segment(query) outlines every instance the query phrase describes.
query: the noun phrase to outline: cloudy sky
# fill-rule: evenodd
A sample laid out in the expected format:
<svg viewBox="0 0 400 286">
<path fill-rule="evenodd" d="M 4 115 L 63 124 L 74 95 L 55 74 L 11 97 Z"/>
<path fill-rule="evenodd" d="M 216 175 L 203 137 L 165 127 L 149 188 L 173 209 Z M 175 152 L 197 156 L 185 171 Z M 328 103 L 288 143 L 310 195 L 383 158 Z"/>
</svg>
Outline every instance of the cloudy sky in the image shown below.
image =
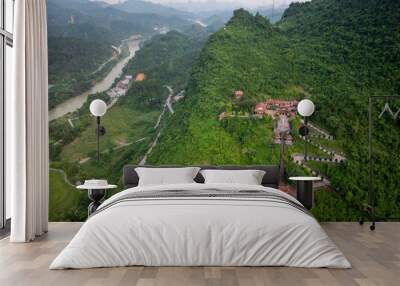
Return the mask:
<svg viewBox="0 0 400 286">
<path fill-rule="evenodd" d="M 241 5 L 249 7 L 262 6 L 268 6 L 272 4 L 274 0 L 146 0 L 144 1 L 149 1 L 157 3 L 167 4 L 174 3 L 200 2 L 206 2 L 213 3 L 211 2 L 227 3 Z M 276 5 L 278 6 L 286 4 L 292 2 L 296 2 L 292 0 L 275 0 Z M 121 1 L 121 0 L 102 0 L 102 1 L 110 3 L 117 3 Z"/>
<path fill-rule="evenodd" d="M 151 0 L 151 2 L 162 3 L 166 4 L 169 3 L 176 3 L 197 2 L 211 2 L 209 3 L 215 2 L 219 2 L 243 4 L 251 5 L 264 6 L 272 4 L 273 0 Z M 293 2 L 294 1 L 288 0 L 275 0 L 276 4 L 281 4 Z"/>
</svg>

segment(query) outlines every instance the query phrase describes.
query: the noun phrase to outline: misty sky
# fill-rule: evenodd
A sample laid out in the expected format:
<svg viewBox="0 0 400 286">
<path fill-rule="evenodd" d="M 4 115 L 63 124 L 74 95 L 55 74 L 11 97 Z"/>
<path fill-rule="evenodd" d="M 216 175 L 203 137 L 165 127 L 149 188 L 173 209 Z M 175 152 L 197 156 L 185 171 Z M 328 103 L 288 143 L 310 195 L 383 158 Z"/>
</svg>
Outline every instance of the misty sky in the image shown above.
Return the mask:
<svg viewBox="0 0 400 286">
<path fill-rule="evenodd" d="M 227 3 L 235 5 L 241 5 L 245 7 L 249 7 L 268 6 L 272 5 L 273 1 L 274 0 L 143 0 L 152 2 L 165 4 L 174 3 L 200 2 L 210 2 Z M 297 0 L 298 1 L 290 0 L 275 0 L 275 5 L 279 6 L 293 2 L 300 2 Z M 102 0 L 102 1 L 110 3 L 116 3 L 122 1 L 120 0 Z M 122 0 L 123 3 L 124 0 Z"/>
<path fill-rule="evenodd" d="M 159 3 L 165 3 L 163 4 L 170 3 L 177 3 L 196 2 L 211 2 L 229 3 L 246 5 L 257 6 L 267 6 L 272 4 L 274 0 L 147 0 L 149 1 Z M 295 2 L 292 0 L 275 0 L 275 3 L 279 5 L 288 3 L 293 2 Z"/>
<path fill-rule="evenodd" d="M 166 4 L 167 3 L 177 3 L 196 2 L 214 2 L 240 4 L 263 6 L 271 5 L 273 1 L 274 0 L 151 0 L 151 2 L 162 3 Z M 276 3 L 279 4 L 289 3 L 293 1 L 287 0 L 275 0 Z"/>
</svg>

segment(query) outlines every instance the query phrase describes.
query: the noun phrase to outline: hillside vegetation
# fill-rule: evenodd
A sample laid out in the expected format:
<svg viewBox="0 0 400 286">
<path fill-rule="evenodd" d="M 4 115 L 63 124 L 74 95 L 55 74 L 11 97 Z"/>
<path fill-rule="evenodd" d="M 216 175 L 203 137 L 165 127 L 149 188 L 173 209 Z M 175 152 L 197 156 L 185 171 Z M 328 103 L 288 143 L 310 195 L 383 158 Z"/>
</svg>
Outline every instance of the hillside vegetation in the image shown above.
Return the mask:
<svg viewBox="0 0 400 286">
<path fill-rule="evenodd" d="M 151 75 L 151 79 L 157 81 L 160 85 L 167 84 L 176 88 L 183 88 L 189 79 L 191 68 L 196 61 L 209 34 L 203 31 L 200 37 L 199 32 L 197 37 L 191 37 L 190 33 L 192 29 L 186 31 L 189 35 L 184 34 L 176 31 L 172 31 L 164 35 L 157 35 L 143 45 L 142 49 L 138 51 L 136 55 L 128 64 L 124 70 L 129 73 L 136 73 L 141 72 L 147 75 Z"/>
<path fill-rule="evenodd" d="M 310 2 L 293 4 L 286 10 L 281 21 L 273 25 L 260 15 L 253 15 L 243 10 L 238 10 L 226 26 L 210 37 L 193 69 L 184 100 L 176 108 L 176 114 L 169 119 L 158 144 L 149 158 L 149 163 L 160 164 L 265 164 L 278 162 L 278 148 L 271 145 L 272 124 L 266 119 L 262 120 L 233 118 L 226 121 L 219 121 L 218 115 L 232 106 L 241 110 L 247 110 L 257 102 L 269 98 L 294 99 L 310 98 L 316 103 L 317 111 L 311 120 L 326 129 L 335 136 L 348 160 L 338 168 L 327 168 L 331 182 L 337 193 L 321 193 L 317 198 L 317 204 L 314 211 L 318 218 L 326 220 L 355 219 L 360 206 L 367 196 L 368 184 L 368 95 L 400 94 L 400 2 L 385 0 L 315 0 Z M 393 123 L 393 118 L 385 117 L 380 119 L 376 117 L 375 122 L 375 187 L 377 191 L 377 211 L 380 216 L 400 215 L 400 190 L 399 186 L 400 170 L 400 136 L 399 121 Z M 234 90 L 244 90 L 244 102 L 235 102 L 233 98 Z M 294 152 L 299 149 L 296 144 L 288 152 Z M 383 102 L 377 102 L 376 108 L 383 108 Z M 397 111 L 398 104 L 392 102 L 392 108 Z M 295 170 L 289 164 L 289 172 Z"/>
<path fill-rule="evenodd" d="M 185 27 L 190 24 L 187 20 L 176 16 L 172 17 L 168 12 L 161 9 L 156 13 L 151 14 L 143 12 L 130 13 L 99 2 L 94 2 L 86 0 L 47 0 L 48 28 L 49 64 L 49 107 L 52 108 L 69 98 L 89 90 L 94 83 L 102 79 L 119 59 L 127 55 L 127 47 L 122 47 L 122 52 L 119 57 L 112 58 L 113 54 L 112 46 L 117 47 L 121 46 L 121 41 L 135 34 L 150 36 L 155 33 L 154 28 L 166 27 L 171 28 Z M 158 6 L 157 4 L 143 4 L 154 6 Z M 101 65 L 102 69 L 98 70 Z"/>
<path fill-rule="evenodd" d="M 122 76 L 129 75 L 135 76 L 139 73 L 145 73 L 145 80 L 132 82 L 127 94 L 119 99 L 117 103 L 110 108 L 101 120 L 107 131 L 100 141 L 100 162 L 96 162 L 96 149 L 95 118 L 89 114 L 89 103 L 96 98 L 100 98 L 110 104 L 110 97 L 104 93 L 89 96 L 86 103 L 77 111 L 50 122 L 50 151 L 51 167 L 58 170 L 50 173 L 50 219 L 54 221 L 81 221 L 85 219 L 88 200 L 80 201 L 76 190 L 67 183 L 61 173 L 61 169 L 65 172 L 70 183 L 77 184 L 89 178 L 103 178 L 122 187 L 121 179 L 123 166 L 130 163 L 136 164 L 142 160 L 156 136 L 165 119 L 170 116 L 168 111 L 163 112 L 166 98 L 170 95 L 166 85 L 170 86 L 177 93 L 185 86 L 192 65 L 197 59 L 205 40 L 195 39 L 175 31 L 162 35 L 155 36 L 144 44 L 135 57 L 131 59 L 125 68 Z M 62 204 L 58 202 L 66 197 L 70 198 Z"/>
</svg>

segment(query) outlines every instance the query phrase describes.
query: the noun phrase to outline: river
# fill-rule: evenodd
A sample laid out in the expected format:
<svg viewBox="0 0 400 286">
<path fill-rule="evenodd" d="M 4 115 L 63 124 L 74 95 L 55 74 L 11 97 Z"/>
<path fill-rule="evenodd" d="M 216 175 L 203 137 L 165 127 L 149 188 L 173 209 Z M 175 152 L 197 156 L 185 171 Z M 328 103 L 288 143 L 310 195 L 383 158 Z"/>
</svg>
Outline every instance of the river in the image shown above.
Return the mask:
<svg viewBox="0 0 400 286">
<path fill-rule="evenodd" d="M 116 78 L 118 78 L 121 74 L 123 69 L 130 59 L 133 58 L 140 47 L 139 47 L 141 40 L 141 36 L 134 36 L 129 39 L 124 40 L 127 44 L 129 48 L 129 56 L 123 59 L 117 63 L 107 75 L 104 79 L 97 83 L 89 90 L 81 94 L 71 98 L 65 101 L 58 105 L 54 108 L 49 111 L 49 121 L 53 120 L 63 116 L 68 113 L 73 112 L 81 107 L 86 101 L 88 96 L 95 93 L 104 92 L 110 89 Z"/>
</svg>

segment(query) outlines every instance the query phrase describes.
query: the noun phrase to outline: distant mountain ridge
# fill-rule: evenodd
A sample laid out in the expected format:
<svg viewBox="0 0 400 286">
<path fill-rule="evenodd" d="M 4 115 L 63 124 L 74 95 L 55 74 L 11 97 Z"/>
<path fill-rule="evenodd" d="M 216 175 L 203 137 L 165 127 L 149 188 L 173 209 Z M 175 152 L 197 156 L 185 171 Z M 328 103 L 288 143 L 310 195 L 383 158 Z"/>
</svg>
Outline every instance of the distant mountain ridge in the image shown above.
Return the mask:
<svg viewBox="0 0 400 286">
<path fill-rule="evenodd" d="M 128 0 L 118 4 L 112 5 L 112 7 L 125 12 L 137 14 L 156 14 L 164 16 L 171 16 L 190 17 L 191 15 L 190 13 L 178 10 L 171 7 L 151 2 L 138 0 Z"/>
<path fill-rule="evenodd" d="M 75 37 L 81 38 L 83 36 L 70 31 L 72 25 L 78 25 L 83 24 L 91 26 L 93 31 L 100 29 L 110 30 L 116 39 L 120 33 L 124 34 L 133 32 L 142 33 L 150 33 L 154 32 L 154 27 L 167 26 L 172 29 L 181 27 L 189 24 L 190 22 L 180 17 L 173 17 L 167 13 L 163 15 L 155 13 L 150 14 L 143 12 L 132 13 L 118 8 L 118 5 L 108 5 L 101 2 L 96 2 L 85 0 L 73 0 L 69 1 L 55 0 L 47 0 L 48 21 L 49 33 L 51 35 Z M 82 31 L 83 34 L 87 33 L 90 37 L 90 31 L 86 31 L 83 26 Z M 131 3 L 130 1 L 123 4 Z M 95 38 L 99 39 L 96 34 Z"/>
</svg>

